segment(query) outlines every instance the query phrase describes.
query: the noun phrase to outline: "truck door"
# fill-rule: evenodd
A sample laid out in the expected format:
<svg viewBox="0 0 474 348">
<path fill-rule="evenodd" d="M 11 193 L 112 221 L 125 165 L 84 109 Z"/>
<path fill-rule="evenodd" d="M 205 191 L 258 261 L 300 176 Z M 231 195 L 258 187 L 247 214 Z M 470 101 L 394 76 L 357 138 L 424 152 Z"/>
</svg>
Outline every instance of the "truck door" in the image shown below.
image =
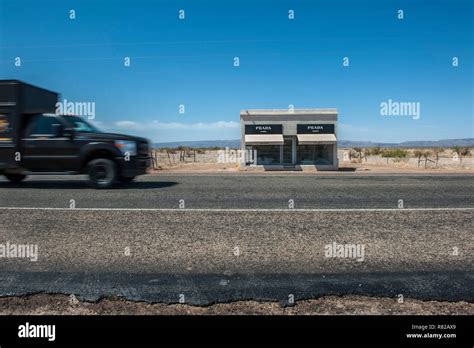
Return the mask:
<svg viewBox="0 0 474 348">
<path fill-rule="evenodd" d="M 34 115 L 28 122 L 23 130 L 21 142 L 22 167 L 32 171 L 43 171 L 47 172 L 68 171 L 75 170 L 78 165 L 78 149 L 75 142 L 68 137 L 58 134 L 57 129 L 66 127 L 59 118 L 52 115 Z"/>
</svg>

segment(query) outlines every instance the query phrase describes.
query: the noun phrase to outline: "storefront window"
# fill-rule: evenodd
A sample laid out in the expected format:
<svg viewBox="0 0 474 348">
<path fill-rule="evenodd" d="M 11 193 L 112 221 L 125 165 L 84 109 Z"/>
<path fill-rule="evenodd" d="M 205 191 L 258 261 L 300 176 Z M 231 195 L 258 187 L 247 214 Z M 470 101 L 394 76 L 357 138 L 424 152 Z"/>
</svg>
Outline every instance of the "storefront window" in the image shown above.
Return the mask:
<svg viewBox="0 0 474 348">
<path fill-rule="evenodd" d="M 257 165 L 271 165 L 280 164 L 280 153 L 281 145 L 256 145 L 252 146 L 252 150 L 257 150 Z"/>
<path fill-rule="evenodd" d="M 333 165 L 333 145 L 327 144 L 329 145 L 297 145 L 297 160 L 298 164 L 307 165 Z"/>
</svg>

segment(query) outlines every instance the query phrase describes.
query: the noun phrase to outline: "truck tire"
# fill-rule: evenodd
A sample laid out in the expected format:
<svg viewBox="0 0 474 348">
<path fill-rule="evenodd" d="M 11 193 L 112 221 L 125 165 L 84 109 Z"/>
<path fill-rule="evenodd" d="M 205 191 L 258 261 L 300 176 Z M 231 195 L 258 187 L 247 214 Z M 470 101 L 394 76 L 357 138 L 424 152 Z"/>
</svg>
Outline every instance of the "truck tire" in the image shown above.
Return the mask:
<svg viewBox="0 0 474 348">
<path fill-rule="evenodd" d="M 114 161 L 104 158 L 101 158 L 90 161 L 87 165 L 87 171 L 89 175 L 89 182 L 92 187 L 99 189 L 104 189 L 112 187 L 115 182 L 117 178 L 117 167 Z"/>
<path fill-rule="evenodd" d="M 4 174 L 9 181 L 13 183 L 18 184 L 23 181 L 26 177 L 26 175 L 20 174 L 4 173 L 6 174 Z"/>
<path fill-rule="evenodd" d="M 135 178 L 135 176 L 128 177 L 120 176 L 119 181 L 122 183 L 126 184 L 132 182 Z"/>
</svg>

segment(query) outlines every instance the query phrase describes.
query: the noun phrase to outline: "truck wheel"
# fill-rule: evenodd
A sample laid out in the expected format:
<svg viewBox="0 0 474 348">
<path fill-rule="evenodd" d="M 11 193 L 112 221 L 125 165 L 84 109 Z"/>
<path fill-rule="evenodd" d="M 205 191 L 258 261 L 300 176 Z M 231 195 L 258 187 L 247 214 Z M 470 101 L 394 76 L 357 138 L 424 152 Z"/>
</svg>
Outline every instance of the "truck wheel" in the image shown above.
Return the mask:
<svg viewBox="0 0 474 348">
<path fill-rule="evenodd" d="M 26 175 L 20 174 L 9 174 L 5 173 L 6 178 L 11 182 L 17 184 L 23 181 L 26 177 Z"/>
<path fill-rule="evenodd" d="M 132 182 L 135 178 L 135 176 L 127 177 L 120 176 L 119 180 L 120 182 L 125 184 L 128 183 Z"/>
<path fill-rule="evenodd" d="M 116 164 L 111 160 L 103 158 L 90 161 L 87 166 L 89 177 L 89 181 L 92 187 L 100 189 L 110 188 L 113 185 L 117 178 L 117 169 Z"/>
</svg>

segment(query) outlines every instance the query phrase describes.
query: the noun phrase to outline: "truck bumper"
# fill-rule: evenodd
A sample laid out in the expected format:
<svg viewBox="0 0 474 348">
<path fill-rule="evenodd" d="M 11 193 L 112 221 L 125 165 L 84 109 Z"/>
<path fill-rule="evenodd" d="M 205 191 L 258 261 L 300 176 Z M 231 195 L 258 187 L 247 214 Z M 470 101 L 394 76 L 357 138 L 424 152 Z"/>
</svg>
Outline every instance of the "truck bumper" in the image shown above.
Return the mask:
<svg viewBox="0 0 474 348">
<path fill-rule="evenodd" d="M 127 177 L 133 177 L 139 175 L 146 174 L 147 169 L 151 166 L 151 157 L 132 157 L 129 161 L 125 161 L 124 157 L 117 157 L 117 161 L 120 165 L 120 175 Z"/>
</svg>

